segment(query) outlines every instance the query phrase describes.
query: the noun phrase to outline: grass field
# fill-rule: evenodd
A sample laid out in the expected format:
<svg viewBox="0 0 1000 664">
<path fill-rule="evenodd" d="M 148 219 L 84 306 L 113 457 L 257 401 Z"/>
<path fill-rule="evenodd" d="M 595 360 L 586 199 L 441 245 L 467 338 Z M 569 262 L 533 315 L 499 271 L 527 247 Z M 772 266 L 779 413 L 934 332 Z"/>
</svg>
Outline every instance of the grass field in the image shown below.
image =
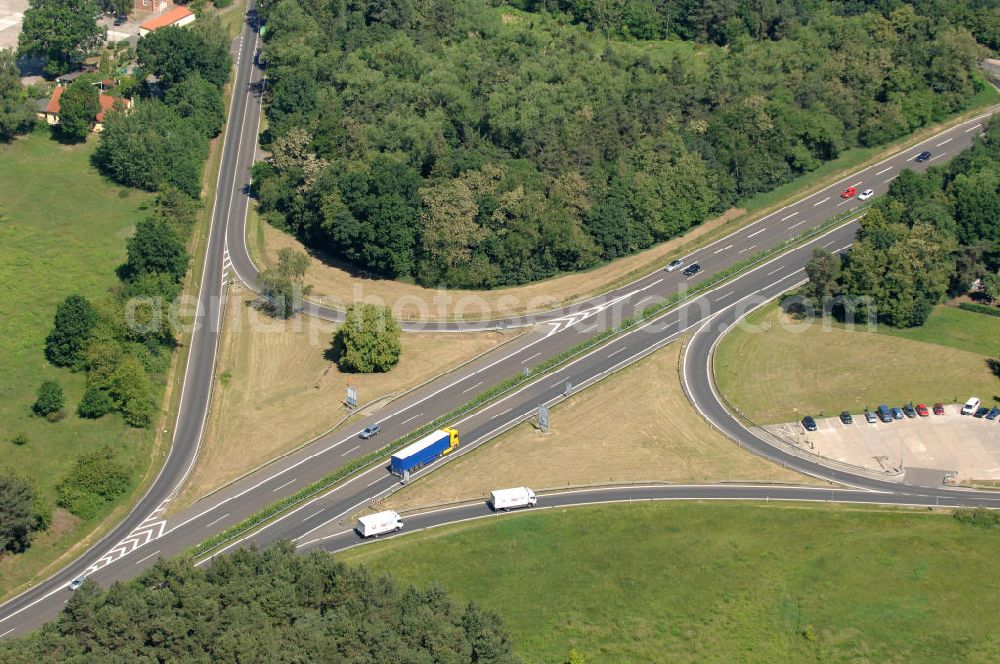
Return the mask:
<svg viewBox="0 0 1000 664">
<path fill-rule="evenodd" d="M 50 366 L 43 356 L 44 338 L 50 329 L 57 304 L 74 292 L 99 299 L 116 280 L 115 269 L 125 258 L 125 241 L 149 196 L 140 192 L 119 189 L 101 178 L 88 162 L 98 140 L 93 136 L 87 144 L 68 146 L 52 140 L 46 127 L 0 148 L 0 284 L 0 318 L 3 322 L 0 346 L 0 466 L 31 477 L 39 494 L 53 504 L 56 487 L 78 455 L 110 444 L 138 478 L 148 465 L 152 433 L 127 429 L 116 414 L 94 421 L 80 420 L 74 413 L 84 388 L 85 376 Z M 22 583 L 88 531 L 104 514 L 85 524 L 60 511 L 54 529 L 38 538 L 27 554 L 0 559 L 0 596 Z M 38 385 L 45 379 L 57 379 L 65 389 L 67 418 L 55 424 L 33 416 L 30 409 Z M 9 441 L 20 433 L 30 441 L 19 448 Z"/>
<path fill-rule="evenodd" d="M 374 412 L 387 401 L 378 399 L 409 389 L 515 336 L 494 333 L 442 334 L 420 333 L 402 335 L 403 351 L 399 365 L 386 374 L 346 375 L 324 357 L 336 325 L 301 315 L 289 321 L 276 321 L 248 307 L 247 293 L 235 293 L 228 301 L 217 367 L 217 378 L 211 411 L 198 461 L 173 510 L 180 508 L 280 454 L 306 442 L 327 431 L 348 414 L 343 402 L 348 379 L 357 390 L 363 413 Z"/>
<path fill-rule="evenodd" d="M 693 409 L 680 388 L 677 367 L 680 344 L 675 343 L 572 397 L 551 411 L 551 433 L 543 434 L 527 422 L 475 451 L 454 461 L 387 498 L 386 504 L 398 510 L 484 497 L 496 487 L 526 485 L 536 489 L 635 481 L 709 482 L 713 481 L 742 480 L 808 483 L 812 480 L 743 451 L 715 430 Z M 623 423 L 627 423 L 627 434 L 623 434 Z"/>
<path fill-rule="evenodd" d="M 798 324 L 775 305 L 768 305 L 746 318 L 754 329 L 765 327 L 766 331 L 753 332 L 742 326 L 729 333 L 718 346 L 715 367 L 719 388 L 735 406 L 760 424 L 793 421 L 807 414 L 834 415 L 845 409 L 856 414 L 881 404 L 960 402 L 975 394 L 986 402 L 1000 392 L 1000 383 L 987 364 L 988 356 L 1000 341 L 1000 319 L 944 306 L 936 308 L 925 328 L 900 332 L 881 325 L 878 333 L 857 330 L 849 331 L 835 323 L 816 322 L 798 333 L 785 326 Z M 972 347 L 976 352 L 959 349 Z"/>
<path fill-rule="evenodd" d="M 511 633 L 516 653 L 529 662 L 563 662 L 571 647 L 583 652 L 589 664 L 629 662 L 825 662 L 936 662 L 993 663 L 1000 651 L 1000 614 L 989 610 L 1000 591 L 1000 578 L 994 572 L 1000 531 L 964 526 L 942 514 L 839 507 L 716 503 L 645 503 L 525 513 L 506 518 L 481 520 L 417 533 L 337 554 L 342 561 L 364 564 L 406 583 L 438 583 L 455 598 L 498 611 Z"/>
</svg>

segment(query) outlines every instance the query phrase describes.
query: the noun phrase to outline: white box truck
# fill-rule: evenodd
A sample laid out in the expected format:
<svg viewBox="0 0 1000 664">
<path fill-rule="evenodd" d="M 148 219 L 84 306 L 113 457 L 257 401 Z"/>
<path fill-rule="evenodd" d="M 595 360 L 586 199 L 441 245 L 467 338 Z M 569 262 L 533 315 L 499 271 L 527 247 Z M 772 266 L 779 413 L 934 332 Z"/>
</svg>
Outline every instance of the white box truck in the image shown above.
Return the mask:
<svg viewBox="0 0 1000 664">
<path fill-rule="evenodd" d="M 537 497 L 531 489 L 526 487 L 520 487 L 508 489 L 496 490 L 491 492 L 489 503 L 490 507 L 495 511 L 508 511 L 506 510 L 528 507 L 534 507 L 537 503 Z"/>
<path fill-rule="evenodd" d="M 401 516 L 395 511 L 389 510 L 374 514 L 360 517 L 356 526 L 356 530 L 362 538 L 366 538 L 380 535 L 386 533 L 400 530 L 403 526 L 403 522 Z"/>
</svg>

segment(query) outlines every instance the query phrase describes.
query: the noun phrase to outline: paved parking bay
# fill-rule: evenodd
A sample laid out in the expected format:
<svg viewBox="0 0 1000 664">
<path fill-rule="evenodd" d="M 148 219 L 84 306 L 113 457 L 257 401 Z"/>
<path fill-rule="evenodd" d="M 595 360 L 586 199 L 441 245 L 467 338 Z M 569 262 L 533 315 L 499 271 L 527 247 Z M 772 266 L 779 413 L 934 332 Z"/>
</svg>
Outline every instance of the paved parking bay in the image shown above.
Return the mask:
<svg viewBox="0 0 1000 664">
<path fill-rule="evenodd" d="M 876 470 L 898 469 L 901 463 L 908 473 L 912 469 L 929 469 L 957 473 L 956 480 L 962 482 L 977 480 L 1000 480 L 1000 422 L 959 415 L 960 404 L 952 404 L 945 407 L 946 415 L 902 419 L 887 423 L 868 424 L 862 415 L 854 414 L 854 424 L 845 425 L 837 417 L 816 419 L 818 431 L 807 433 L 799 422 L 766 427 L 781 437 L 824 457 Z"/>
<path fill-rule="evenodd" d="M 23 13 L 27 9 L 29 4 L 28 0 L 0 0 L 0 49 L 5 48 L 16 48 L 23 20 Z"/>
</svg>

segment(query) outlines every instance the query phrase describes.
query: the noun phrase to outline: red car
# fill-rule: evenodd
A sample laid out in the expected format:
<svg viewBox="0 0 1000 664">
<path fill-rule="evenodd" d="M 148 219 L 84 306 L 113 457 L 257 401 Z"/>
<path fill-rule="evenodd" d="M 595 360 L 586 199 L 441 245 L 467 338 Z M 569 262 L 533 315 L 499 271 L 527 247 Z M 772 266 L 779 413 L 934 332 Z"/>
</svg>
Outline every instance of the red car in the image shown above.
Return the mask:
<svg viewBox="0 0 1000 664">
<path fill-rule="evenodd" d="M 854 187 L 850 187 L 842 191 L 841 198 L 845 199 L 852 198 L 857 195 L 857 189 Z"/>
<path fill-rule="evenodd" d="M 929 411 L 925 404 L 916 404 L 916 410 L 917 414 L 921 417 L 925 417 L 929 416 Z"/>
<path fill-rule="evenodd" d="M 942 403 L 935 403 L 933 407 L 933 411 L 934 415 L 944 415 L 945 411 L 944 407 Z"/>
</svg>

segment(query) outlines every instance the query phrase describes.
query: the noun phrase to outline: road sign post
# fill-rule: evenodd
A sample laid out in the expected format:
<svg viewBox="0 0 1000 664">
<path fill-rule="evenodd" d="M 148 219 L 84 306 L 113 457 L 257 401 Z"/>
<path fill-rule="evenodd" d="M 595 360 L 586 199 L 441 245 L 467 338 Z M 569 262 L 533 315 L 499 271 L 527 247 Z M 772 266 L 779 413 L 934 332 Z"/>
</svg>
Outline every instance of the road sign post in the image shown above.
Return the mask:
<svg viewBox="0 0 1000 664">
<path fill-rule="evenodd" d="M 550 422 L 549 409 L 543 405 L 539 405 L 537 414 L 539 427 L 545 433 L 549 432 L 550 426 Z"/>
<path fill-rule="evenodd" d="M 357 389 L 351 386 L 347 386 L 346 391 L 346 399 L 345 401 L 347 406 L 352 409 L 357 409 Z"/>
</svg>

